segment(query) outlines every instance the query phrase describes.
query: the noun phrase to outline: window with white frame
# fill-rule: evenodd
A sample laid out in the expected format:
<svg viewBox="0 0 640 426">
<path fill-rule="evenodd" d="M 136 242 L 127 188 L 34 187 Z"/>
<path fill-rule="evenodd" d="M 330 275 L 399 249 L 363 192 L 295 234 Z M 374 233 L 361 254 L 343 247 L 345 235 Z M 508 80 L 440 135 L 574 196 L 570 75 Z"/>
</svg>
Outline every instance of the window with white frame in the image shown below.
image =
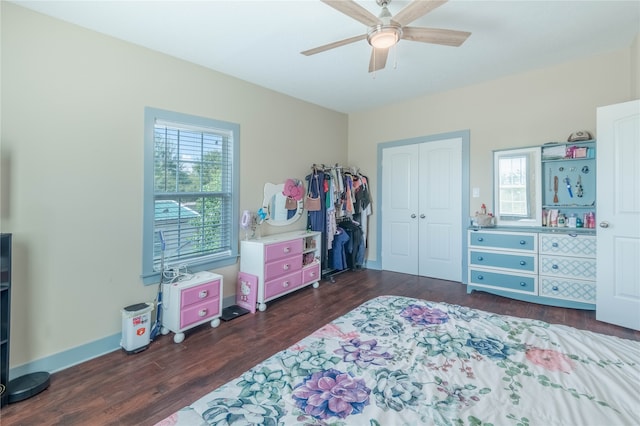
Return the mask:
<svg viewBox="0 0 640 426">
<path fill-rule="evenodd" d="M 144 216 L 143 229 L 143 280 L 145 284 L 158 282 L 162 268 L 186 267 L 193 272 L 229 265 L 236 262 L 238 241 L 238 175 L 239 125 L 215 120 L 151 108 L 145 108 Z"/>
</svg>

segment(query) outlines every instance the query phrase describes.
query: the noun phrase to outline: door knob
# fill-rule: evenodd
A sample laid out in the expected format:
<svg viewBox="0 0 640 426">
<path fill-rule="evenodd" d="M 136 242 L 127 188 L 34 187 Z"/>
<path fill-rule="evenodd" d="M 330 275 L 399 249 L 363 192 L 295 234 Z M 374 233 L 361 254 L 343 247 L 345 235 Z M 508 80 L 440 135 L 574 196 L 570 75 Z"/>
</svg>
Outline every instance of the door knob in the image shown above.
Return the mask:
<svg viewBox="0 0 640 426">
<path fill-rule="evenodd" d="M 602 228 L 607 228 L 609 227 L 609 223 L 605 221 L 601 221 L 603 222 L 600 222 L 599 226 Z"/>
<path fill-rule="evenodd" d="M 424 219 L 426 217 L 425 214 L 421 214 L 420 217 L 420 218 Z"/>
<path fill-rule="evenodd" d="M 411 217 L 412 218 L 416 218 L 416 214 L 412 214 Z"/>
</svg>

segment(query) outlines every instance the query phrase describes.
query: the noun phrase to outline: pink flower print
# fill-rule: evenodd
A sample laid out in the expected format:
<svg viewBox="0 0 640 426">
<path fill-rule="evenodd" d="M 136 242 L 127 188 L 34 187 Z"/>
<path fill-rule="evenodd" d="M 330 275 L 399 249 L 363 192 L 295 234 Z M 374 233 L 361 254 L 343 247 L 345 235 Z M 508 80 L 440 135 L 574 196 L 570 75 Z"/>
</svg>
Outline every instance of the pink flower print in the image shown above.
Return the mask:
<svg viewBox="0 0 640 426">
<path fill-rule="evenodd" d="M 331 323 L 324 326 L 313 333 L 312 336 L 317 338 L 330 337 L 338 337 L 346 340 L 358 337 L 358 333 L 354 331 L 346 333 L 342 331 L 339 327 Z"/>
<path fill-rule="evenodd" d="M 332 416 L 344 419 L 349 415 L 361 413 L 365 406 L 369 404 L 369 396 L 371 391 L 365 384 L 363 379 L 354 377 L 348 373 L 344 373 L 334 369 L 330 369 L 311 374 L 304 379 L 302 383 L 295 386 L 292 395 L 296 405 L 307 414 L 319 419 L 327 419 Z"/>
<path fill-rule="evenodd" d="M 424 326 L 443 324 L 449 321 L 449 315 L 437 308 L 429 308 L 431 307 L 415 304 L 411 304 L 404 308 L 400 314 L 400 316 L 411 322 L 415 325 L 426 325 Z"/>
<path fill-rule="evenodd" d="M 559 371 L 565 373 L 570 373 L 574 368 L 574 362 L 566 355 L 551 349 L 534 348 L 527 349 L 526 354 L 526 358 L 534 364 L 540 366 L 549 371 Z"/>
</svg>

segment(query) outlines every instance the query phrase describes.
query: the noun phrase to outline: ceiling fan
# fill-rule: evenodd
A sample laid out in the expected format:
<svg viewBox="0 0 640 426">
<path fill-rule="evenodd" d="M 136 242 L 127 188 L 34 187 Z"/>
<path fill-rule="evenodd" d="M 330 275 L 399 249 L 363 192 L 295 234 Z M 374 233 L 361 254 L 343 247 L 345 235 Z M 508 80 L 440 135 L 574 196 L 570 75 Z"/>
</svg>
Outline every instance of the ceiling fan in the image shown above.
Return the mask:
<svg viewBox="0 0 640 426">
<path fill-rule="evenodd" d="M 385 68 L 389 49 L 402 39 L 427 43 L 438 44 L 458 47 L 470 36 L 470 32 L 442 29 L 415 27 L 411 27 L 407 25 L 448 1 L 446 0 L 414 0 L 394 16 L 391 15 L 387 7 L 392 0 L 376 0 L 377 4 L 383 8 L 378 18 L 353 0 L 320 0 L 328 5 L 350 17 L 368 26 L 367 33 L 331 43 L 301 52 L 304 55 L 309 56 L 358 41 L 366 39 L 372 47 L 372 51 L 369 66 L 369 73 Z"/>
</svg>

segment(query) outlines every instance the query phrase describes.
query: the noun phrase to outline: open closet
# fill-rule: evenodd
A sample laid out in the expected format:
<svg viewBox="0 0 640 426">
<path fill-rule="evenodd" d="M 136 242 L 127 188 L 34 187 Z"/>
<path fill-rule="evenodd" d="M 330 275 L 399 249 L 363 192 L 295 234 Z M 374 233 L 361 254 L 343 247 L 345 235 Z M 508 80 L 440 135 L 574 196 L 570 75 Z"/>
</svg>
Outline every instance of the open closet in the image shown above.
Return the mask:
<svg viewBox="0 0 640 426">
<path fill-rule="evenodd" d="M 311 172 L 306 178 L 307 194 L 305 198 L 305 208 L 307 212 L 307 230 L 322 232 L 321 249 L 321 263 L 322 277 L 334 281 L 334 275 L 349 270 L 363 269 L 366 256 L 367 242 L 368 218 L 372 211 L 370 191 L 367 177 L 354 167 L 343 167 L 339 165 L 329 166 L 313 164 L 311 168 Z"/>
</svg>

